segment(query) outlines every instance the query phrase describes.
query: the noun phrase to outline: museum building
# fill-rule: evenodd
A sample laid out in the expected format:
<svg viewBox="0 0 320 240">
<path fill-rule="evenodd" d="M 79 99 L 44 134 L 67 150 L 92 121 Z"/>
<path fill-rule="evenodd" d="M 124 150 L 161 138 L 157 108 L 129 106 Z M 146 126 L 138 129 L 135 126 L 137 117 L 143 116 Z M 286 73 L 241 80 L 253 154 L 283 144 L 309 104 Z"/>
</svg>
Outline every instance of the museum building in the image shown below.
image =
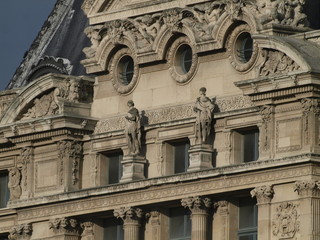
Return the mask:
<svg viewBox="0 0 320 240">
<path fill-rule="evenodd" d="M 217 240 L 320 240 L 320 0 L 58 0 L 53 10 L 5 90 L 0 93 L 0 240 Z"/>
</svg>

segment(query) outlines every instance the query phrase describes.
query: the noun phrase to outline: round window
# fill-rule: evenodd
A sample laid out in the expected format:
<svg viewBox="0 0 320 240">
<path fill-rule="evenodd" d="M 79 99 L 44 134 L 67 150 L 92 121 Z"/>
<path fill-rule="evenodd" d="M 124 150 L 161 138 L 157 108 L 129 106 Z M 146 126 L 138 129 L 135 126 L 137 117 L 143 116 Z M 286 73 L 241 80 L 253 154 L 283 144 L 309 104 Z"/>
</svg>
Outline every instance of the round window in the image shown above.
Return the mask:
<svg viewBox="0 0 320 240">
<path fill-rule="evenodd" d="M 251 37 L 250 33 L 246 32 L 244 32 L 240 34 L 236 41 L 236 48 L 238 60 L 243 63 L 245 63 L 249 62 L 252 56 L 253 52 L 253 40 Z"/>
<path fill-rule="evenodd" d="M 190 40 L 186 37 L 180 37 L 174 41 L 169 51 L 167 56 L 169 65 L 169 70 L 174 80 L 175 80 L 179 83 L 183 84 L 191 80 L 194 75 L 197 68 L 198 62 L 198 57 L 193 46 L 191 45 Z"/>
<path fill-rule="evenodd" d="M 178 73 L 182 74 L 186 74 L 190 71 L 192 64 L 192 50 L 190 46 L 185 44 L 184 44 L 178 48 L 176 55 L 176 66 Z"/>
<path fill-rule="evenodd" d="M 125 94 L 129 93 L 133 90 L 137 83 L 139 74 L 139 68 L 135 56 L 129 48 L 122 48 L 115 53 L 111 61 L 109 68 L 110 73 L 112 76 L 112 81 L 113 85 L 117 91 L 121 94 Z"/>
<path fill-rule="evenodd" d="M 131 82 L 133 78 L 134 72 L 134 62 L 132 58 L 130 56 L 126 55 L 121 58 L 119 62 L 118 67 L 119 78 L 122 84 L 127 85 L 129 85 Z"/>
</svg>

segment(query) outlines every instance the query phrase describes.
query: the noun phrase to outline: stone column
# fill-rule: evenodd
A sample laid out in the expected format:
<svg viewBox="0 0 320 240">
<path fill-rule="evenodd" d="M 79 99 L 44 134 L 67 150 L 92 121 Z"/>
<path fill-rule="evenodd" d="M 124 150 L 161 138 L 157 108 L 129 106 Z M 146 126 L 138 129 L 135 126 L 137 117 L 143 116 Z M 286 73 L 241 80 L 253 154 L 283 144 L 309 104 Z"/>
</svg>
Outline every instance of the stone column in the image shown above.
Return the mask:
<svg viewBox="0 0 320 240">
<path fill-rule="evenodd" d="M 299 218 L 300 224 L 301 223 L 299 227 L 300 239 L 309 240 L 313 240 L 320 239 L 320 181 L 308 180 L 306 181 L 299 181 L 295 183 L 295 191 L 298 193 L 300 202 L 299 206 L 300 210 Z"/>
<path fill-rule="evenodd" d="M 80 227 L 76 219 L 68 218 L 62 217 L 64 218 L 58 218 L 49 221 L 49 227 L 53 232 L 53 234 L 56 239 L 67 240 L 73 240 L 80 239 Z"/>
<path fill-rule="evenodd" d="M 142 210 L 138 208 L 128 207 L 122 207 L 122 208 L 115 210 L 114 211 L 114 216 L 117 218 L 121 218 L 124 222 L 123 226 L 124 232 L 124 240 L 139 240 L 140 224 L 140 220 L 142 217 Z"/>
<path fill-rule="evenodd" d="M 207 231 L 208 225 L 207 221 L 208 215 L 208 210 L 211 205 L 211 200 L 208 198 L 203 198 L 199 196 L 196 197 L 192 197 L 180 200 L 183 207 L 188 208 L 189 208 L 192 213 L 191 218 L 192 224 L 191 235 L 191 239 L 194 240 L 206 240 L 207 238 Z"/>
<path fill-rule="evenodd" d="M 32 224 L 21 224 L 12 228 L 8 237 L 9 240 L 29 240 L 31 238 L 32 232 Z"/>
<path fill-rule="evenodd" d="M 271 201 L 273 197 L 274 194 L 273 187 L 264 185 L 264 186 L 257 187 L 251 191 L 251 195 L 252 197 L 256 197 L 257 201 L 258 209 L 258 239 L 261 240 L 270 240 L 271 238 Z"/>
</svg>

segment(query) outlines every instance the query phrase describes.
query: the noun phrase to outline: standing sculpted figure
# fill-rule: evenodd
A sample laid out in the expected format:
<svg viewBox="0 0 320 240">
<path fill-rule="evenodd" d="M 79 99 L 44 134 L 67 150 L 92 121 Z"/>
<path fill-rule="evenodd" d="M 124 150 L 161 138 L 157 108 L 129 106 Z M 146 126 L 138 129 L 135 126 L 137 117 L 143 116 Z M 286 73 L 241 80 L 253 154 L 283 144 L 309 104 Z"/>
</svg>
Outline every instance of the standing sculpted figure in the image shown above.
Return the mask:
<svg viewBox="0 0 320 240">
<path fill-rule="evenodd" d="M 10 191 L 10 200 L 12 200 L 19 199 L 22 193 L 20 183 L 21 185 L 21 174 L 19 169 L 15 167 L 9 169 L 9 178 L 8 187 Z"/>
<path fill-rule="evenodd" d="M 141 127 L 139 111 L 134 106 L 134 102 L 130 99 L 127 104 L 129 108 L 129 110 L 126 117 L 125 115 L 125 117 L 127 121 L 127 125 L 125 129 L 125 135 L 127 140 L 128 148 L 129 150 L 128 155 L 137 155 L 140 153 L 141 141 Z"/>
<path fill-rule="evenodd" d="M 196 99 L 195 107 L 194 105 L 194 110 L 197 114 L 196 123 L 196 132 L 197 142 L 200 143 L 205 143 L 210 133 L 211 127 L 212 117 L 212 113 L 214 108 L 214 104 L 212 100 L 208 97 L 206 95 L 206 89 L 207 88 L 203 87 L 199 90 L 200 95 L 201 96 Z"/>
</svg>

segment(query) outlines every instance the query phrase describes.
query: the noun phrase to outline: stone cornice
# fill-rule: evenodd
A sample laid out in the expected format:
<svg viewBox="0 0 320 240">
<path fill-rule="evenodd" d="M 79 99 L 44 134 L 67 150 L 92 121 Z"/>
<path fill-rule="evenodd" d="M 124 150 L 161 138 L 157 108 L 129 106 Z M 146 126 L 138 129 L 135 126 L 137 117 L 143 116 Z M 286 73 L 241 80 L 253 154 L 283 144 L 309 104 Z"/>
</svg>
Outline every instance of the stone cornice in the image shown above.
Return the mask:
<svg viewBox="0 0 320 240">
<path fill-rule="evenodd" d="M 274 168 L 266 169 L 266 165 L 272 166 L 274 161 L 257 162 L 253 163 L 264 165 L 254 171 L 251 164 L 244 164 L 241 166 L 235 166 L 215 169 L 192 173 L 188 173 L 171 176 L 115 185 L 84 190 L 51 196 L 26 200 L 10 201 L 8 206 L 15 208 L 25 208 L 18 210 L 18 220 L 23 221 L 36 218 L 41 219 L 68 213 L 69 216 L 88 213 L 94 211 L 98 212 L 101 211 L 111 210 L 125 206 L 140 205 L 154 203 L 161 201 L 170 201 L 179 198 L 181 199 L 190 197 L 190 194 L 195 195 L 207 195 L 243 189 L 248 189 L 253 188 L 257 185 L 272 184 L 291 182 L 302 179 L 311 174 L 320 175 L 320 170 L 313 165 L 312 161 L 304 159 L 296 160 L 291 159 L 291 164 L 300 163 L 300 165 L 294 166 L 284 166 L 275 170 Z M 282 160 L 282 165 L 287 165 L 290 161 Z M 243 171 L 234 171 L 240 167 Z M 34 208 L 25 209 L 30 206 L 34 206 Z M 184 181 L 184 185 L 178 184 Z M 40 206 L 45 203 L 47 206 Z"/>
</svg>

